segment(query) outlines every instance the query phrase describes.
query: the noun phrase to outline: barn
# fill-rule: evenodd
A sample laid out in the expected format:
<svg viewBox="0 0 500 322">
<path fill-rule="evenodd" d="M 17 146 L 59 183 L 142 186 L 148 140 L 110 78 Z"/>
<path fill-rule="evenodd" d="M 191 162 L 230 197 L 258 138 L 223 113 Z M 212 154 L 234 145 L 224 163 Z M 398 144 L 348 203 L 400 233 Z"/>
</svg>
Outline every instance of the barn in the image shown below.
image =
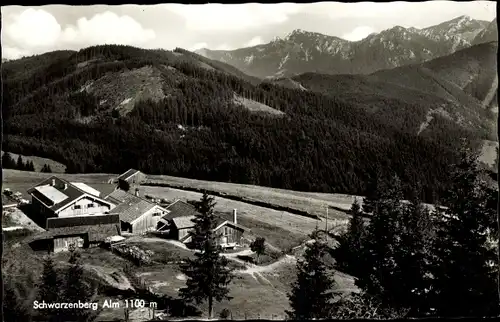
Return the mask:
<svg viewBox="0 0 500 322">
<path fill-rule="evenodd" d="M 126 184 L 130 187 L 138 186 L 139 185 L 145 181 L 146 177 L 146 175 L 140 171 L 135 169 L 129 169 L 129 170 L 122 174 L 117 178 L 117 182 L 120 187 L 126 182 Z"/>
<path fill-rule="evenodd" d="M 85 248 L 99 246 L 109 237 L 120 236 L 119 215 L 97 215 L 95 216 L 84 216 L 68 218 L 49 218 L 47 221 L 47 231 L 40 234 L 35 235 L 29 242 L 31 246 L 34 250 L 46 250 L 50 252 L 57 252 L 68 251 L 71 244 L 79 248 Z"/>
<path fill-rule="evenodd" d="M 138 196 L 122 190 L 117 189 L 104 198 L 106 200 L 113 203 L 117 206 L 111 210 L 110 213 L 119 215 L 121 223 L 121 230 L 134 234 L 142 234 L 147 232 L 156 230 L 160 218 L 167 213 L 167 210 L 159 205 L 151 202 Z"/>
<path fill-rule="evenodd" d="M 175 200 L 174 202 L 165 208 L 167 212 L 160 220 L 157 227 L 157 231 L 164 234 L 169 238 L 181 241 L 185 239 L 189 232 L 192 228 L 194 224 L 192 221 L 198 213 L 195 207 L 188 203 L 181 200 Z"/>
<path fill-rule="evenodd" d="M 164 232 L 169 238 L 177 240 L 187 244 L 189 243 L 191 239 L 189 233 L 193 229 L 194 225 L 193 219 L 197 213 L 195 207 L 183 201 L 178 200 L 165 209 L 170 212 L 159 221 L 161 225 L 158 229 L 159 232 Z M 233 211 L 233 221 L 227 220 L 216 216 L 216 227 L 213 231 L 217 237 L 217 244 L 224 248 L 233 248 L 241 244 L 242 237 L 246 229 L 243 227 L 237 224 L 237 212 L 235 208 Z"/>
<path fill-rule="evenodd" d="M 237 246 L 241 245 L 241 240 L 245 231 L 245 228 L 239 225 L 235 222 L 233 222 L 226 220 L 219 219 L 216 228 L 214 229 L 214 233 L 217 237 L 217 244 L 223 248 L 233 248 Z"/>
</svg>

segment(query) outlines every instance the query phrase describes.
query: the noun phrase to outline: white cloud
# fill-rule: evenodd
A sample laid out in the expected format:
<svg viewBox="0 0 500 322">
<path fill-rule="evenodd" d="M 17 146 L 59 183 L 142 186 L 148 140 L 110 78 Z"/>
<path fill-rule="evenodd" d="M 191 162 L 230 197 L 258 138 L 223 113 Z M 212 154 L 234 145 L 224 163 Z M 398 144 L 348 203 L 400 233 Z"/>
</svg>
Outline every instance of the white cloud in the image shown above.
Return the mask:
<svg viewBox="0 0 500 322">
<path fill-rule="evenodd" d="M 191 46 L 189 50 L 192 51 L 193 51 L 205 48 L 209 47 L 207 46 L 209 45 L 205 42 L 200 42 L 202 43 L 197 43 L 192 46 Z"/>
<path fill-rule="evenodd" d="M 424 28 L 463 15 L 469 15 L 476 19 L 482 19 L 491 21 L 496 16 L 495 1 L 441 1 L 409 2 L 395 1 L 393 2 L 378 3 L 370 2 L 344 3 L 327 3 L 311 4 L 309 10 L 318 13 L 322 11 L 327 14 L 332 20 L 345 18 L 352 19 L 359 18 L 383 20 L 387 20 L 392 26 L 397 25 L 408 27 Z"/>
<path fill-rule="evenodd" d="M 261 4 L 251 3 L 249 4 L 211 4 L 197 5 L 167 4 L 163 5 L 164 8 L 181 16 L 186 20 L 186 27 L 192 30 L 201 31 L 219 31 L 223 30 L 227 31 L 231 30 L 236 31 L 282 23 L 288 20 L 289 15 L 299 12 L 301 5 L 289 3 L 271 4 L 267 5 Z"/>
<path fill-rule="evenodd" d="M 14 42 L 18 45 L 24 48 L 33 48 L 48 47 L 54 45 L 60 37 L 61 31 L 61 27 L 55 18 L 49 13 L 41 9 L 34 9 L 30 8 L 25 10 L 20 14 L 10 16 L 12 23 L 6 26 L 4 30 L 5 34 Z"/>
<path fill-rule="evenodd" d="M 234 49 L 234 48 L 225 43 L 224 43 L 220 45 L 216 47 L 215 46 L 215 50 L 230 50 Z"/>
<path fill-rule="evenodd" d="M 343 35 L 341 38 L 346 39 L 344 40 L 355 41 L 362 40 L 375 31 L 374 29 L 368 26 L 359 26 L 361 27 L 356 27 L 355 29 L 348 33 Z"/>
<path fill-rule="evenodd" d="M 80 18 L 75 25 L 71 25 L 63 30 L 53 15 L 42 9 L 35 9 L 29 8 L 18 14 L 8 15 L 9 22 L 2 21 L 4 36 L 2 32 L 2 55 L 8 59 L 14 59 L 60 48 L 69 49 L 77 49 L 100 44 L 120 44 L 140 46 L 151 40 L 155 39 L 156 35 L 153 30 L 143 28 L 139 23 L 129 16 L 125 15 L 121 16 L 109 11 L 95 15 L 90 19 Z"/>
<path fill-rule="evenodd" d="M 137 22 L 132 18 L 128 16 L 119 16 L 112 12 L 108 11 L 95 15 L 89 21 L 85 18 L 80 18 L 77 22 L 76 26 L 70 26 L 64 30 L 62 40 L 65 42 L 71 43 L 95 45 L 100 44 L 112 44 L 139 45 L 156 38 L 155 32 L 149 29 L 145 29 Z"/>
<path fill-rule="evenodd" d="M 259 36 L 257 36 L 253 38 L 248 42 L 243 46 L 245 47 L 251 47 L 259 45 L 264 43 L 263 39 Z"/>
<path fill-rule="evenodd" d="M 17 59 L 28 56 L 30 56 L 33 54 L 29 51 L 23 50 L 15 47 L 11 47 L 3 45 L 2 46 L 2 57 L 8 59 Z"/>
</svg>

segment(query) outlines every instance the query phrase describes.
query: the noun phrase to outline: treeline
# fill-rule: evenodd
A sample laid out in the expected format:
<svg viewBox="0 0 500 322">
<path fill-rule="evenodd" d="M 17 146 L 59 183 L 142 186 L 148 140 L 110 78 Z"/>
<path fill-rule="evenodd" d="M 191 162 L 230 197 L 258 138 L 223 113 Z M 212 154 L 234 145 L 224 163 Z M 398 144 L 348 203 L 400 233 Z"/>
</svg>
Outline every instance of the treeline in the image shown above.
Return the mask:
<svg viewBox="0 0 500 322">
<path fill-rule="evenodd" d="M 422 185 L 422 198 L 430 203 L 445 190 L 445 180 L 449 164 L 455 160 L 456 141 L 445 123 L 442 129 L 427 137 L 414 136 L 414 129 L 406 123 L 396 123 L 339 98 L 266 84 L 256 86 L 235 76 L 217 71 L 200 68 L 192 56 L 186 55 L 179 57 L 166 51 L 148 51 L 126 46 L 96 46 L 77 52 L 63 64 L 50 66 L 45 74 L 46 81 L 42 87 L 32 84 L 20 86 L 16 81 L 7 81 L 4 100 L 4 144 L 10 151 L 49 158 L 64 164 L 70 173 L 99 172 L 120 172 L 134 167 L 151 174 L 164 174 L 191 178 L 261 185 L 294 190 L 366 194 L 372 182 L 390 177 L 393 170 L 401 178 L 405 195 L 410 193 L 409 185 L 418 180 Z M 157 66 L 161 71 L 166 88 L 175 88 L 174 94 L 158 102 L 146 101 L 137 103 L 132 113 L 124 117 L 109 113 L 99 112 L 98 99 L 87 93 L 73 94 L 88 81 L 110 72 L 141 67 L 147 65 Z M 233 102 L 234 93 L 270 106 L 285 113 L 284 117 L 270 117 L 264 114 L 251 112 Z M 175 81 L 163 65 L 171 65 L 186 76 Z M 94 115 L 96 119 L 84 125 L 75 119 L 77 115 Z M 100 63 L 89 64 L 86 68 L 76 68 L 77 62 L 98 59 Z M 400 108 L 396 105 L 387 108 Z"/>
<path fill-rule="evenodd" d="M 33 172 L 35 171 L 35 167 L 34 166 L 33 161 L 29 161 L 24 162 L 20 154 L 18 157 L 16 162 L 9 152 L 5 152 L 2 156 L 2 167 L 6 169 L 13 169 L 23 171 L 29 171 Z M 50 166 L 51 165 L 45 164 L 44 165 L 40 171 L 41 172 L 50 173 L 53 171 L 52 170 Z"/>
<path fill-rule="evenodd" d="M 437 317 L 453 318 L 460 317 L 497 317 L 500 313 L 497 273 L 499 269 L 496 253 L 498 249 L 498 227 L 496 221 L 496 206 L 498 202 L 498 193 L 484 185 L 476 159 L 464 150 L 459 162 L 452 166 L 447 193 L 433 212 L 424 206 L 416 193 L 408 202 L 404 202 L 400 181 L 397 175 L 392 176 L 389 185 L 380 181 L 373 193 L 365 198 L 362 205 L 355 201 L 348 230 L 340 236 L 338 248 L 328 242 L 330 232 L 315 229 L 296 265 L 296 278 L 288 295 L 290 307 L 286 312 L 290 319 L 303 320 L 332 318 L 343 319 L 371 318 L 376 319 Z M 198 305 L 207 304 L 207 316 L 212 319 L 214 302 L 232 301 L 230 285 L 236 277 L 227 257 L 221 255 L 220 235 L 215 234 L 216 221 L 214 198 L 205 193 L 199 201 L 193 203 L 197 209 L 189 247 L 198 250 L 193 257 L 180 264 L 180 269 L 186 276 L 186 285 L 179 290 L 179 297 L 185 302 Z M 81 269 L 72 252 L 67 282 L 62 284 L 55 273 L 50 259 L 46 260 L 37 298 L 50 302 L 58 301 L 73 302 L 76 293 L 83 302 L 92 294 L 82 281 Z M 362 292 L 346 294 L 339 290 L 331 268 L 351 273 Z M 6 301 L 11 305 L 6 309 L 13 321 L 28 314 L 18 304 L 20 300 L 13 297 Z M 256 238 L 250 245 L 257 258 L 266 252 L 265 238 Z M 87 316 L 89 310 L 74 310 L 75 317 Z M 222 319 L 231 316 L 231 312 L 226 309 L 219 313 Z M 363 213 L 369 213 L 371 218 L 367 224 L 362 218 Z M 326 258 L 331 253 L 335 259 L 333 266 Z M 45 318 L 54 316 L 51 311 L 42 313 Z"/>
<path fill-rule="evenodd" d="M 24 162 L 20 154 L 18 157 L 16 162 L 13 157 L 7 152 L 5 152 L 2 156 L 2 167 L 6 169 L 12 169 L 24 171 L 35 171 L 34 165 L 32 161 L 28 161 Z"/>
</svg>

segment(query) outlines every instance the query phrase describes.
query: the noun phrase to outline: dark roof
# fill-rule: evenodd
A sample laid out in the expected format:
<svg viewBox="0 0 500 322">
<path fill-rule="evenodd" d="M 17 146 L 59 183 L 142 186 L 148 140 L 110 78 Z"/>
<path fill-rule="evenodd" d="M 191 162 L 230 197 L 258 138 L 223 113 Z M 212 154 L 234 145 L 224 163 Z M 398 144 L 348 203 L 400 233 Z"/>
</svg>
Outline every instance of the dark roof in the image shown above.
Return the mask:
<svg viewBox="0 0 500 322">
<path fill-rule="evenodd" d="M 120 224 L 120 219 L 118 214 L 107 214 L 105 215 L 92 215 L 72 217 L 55 218 L 51 218 L 47 219 L 47 229 L 51 229 L 64 227 L 83 226 L 92 225 L 115 224 Z"/>
<path fill-rule="evenodd" d="M 133 175 L 139 172 L 139 171 L 134 169 L 130 169 L 118 177 L 118 180 L 126 180 Z"/>
<path fill-rule="evenodd" d="M 223 223 L 227 223 L 225 225 L 219 228 L 219 229 L 225 226 L 231 226 L 237 229 L 244 231 L 246 230 L 245 228 L 239 225 L 234 223 L 234 222 L 223 219 L 224 218 L 217 217 L 216 222 L 216 228 L 223 224 Z"/>
<path fill-rule="evenodd" d="M 131 222 L 141 216 L 146 212 L 158 205 L 151 202 L 136 196 L 130 193 L 118 189 L 109 194 L 105 199 L 109 201 L 113 202 L 118 205 L 110 211 L 110 213 L 119 215 L 121 220 L 125 222 Z"/>
<path fill-rule="evenodd" d="M 89 225 L 83 226 L 63 227 L 51 229 L 43 232 L 39 234 L 35 235 L 31 239 L 31 241 L 49 239 L 60 238 L 70 236 L 87 235 L 89 242 L 95 242 L 104 241 L 108 237 L 118 235 L 120 235 L 120 224 L 105 224 L 103 225 Z"/>
<path fill-rule="evenodd" d="M 44 180 L 38 184 L 28 190 L 27 192 L 41 201 L 46 204 L 48 208 L 55 212 L 69 205 L 79 198 L 86 194 L 91 196 L 99 200 L 104 201 L 100 198 L 92 195 L 80 189 L 69 182 L 63 179 L 59 178 L 55 176 L 51 176 L 50 178 Z M 42 193 L 35 188 L 43 186 L 51 185 L 54 179 L 55 186 L 53 186 L 58 192 L 64 194 L 67 198 L 59 202 L 54 203 Z"/>
<path fill-rule="evenodd" d="M 119 189 L 115 189 L 104 198 L 106 200 L 114 203 L 117 205 L 122 203 L 130 199 L 135 196 L 123 190 Z"/>
<path fill-rule="evenodd" d="M 176 229 L 182 229 L 191 228 L 195 225 L 193 221 L 192 220 L 196 217 L 194 216 L 185 216 L 183 217 L 178 217 L 171 219 L 172 223 L 178 228 Z"/>
<path fill-rule="evenodd" d="M 186 202 L 179 200 L 175 200 L 174 202 L 165 208 L 169 212 L 161 218 L 166 221 L 171 220 L 178 217 L 187 217 L 194 216 L 199 213 L 198 212 L 194 206 Z"/>
<path fill-rule="evenodd" d="M 176 217 L 169 220 L 178 228 L 176 229 L 182 229 L 191 228 L 195 225 L 193 221 L 191 220 L 193 220 L 195 216 L 191 215 L 192 216 L 188 216 Z M 225 219 L 221 217 L 217 216 L 215 216 L 215 228 L 216 228 L 225 223 L 227 223 L 225 225 L 219 228 L 219 229 L 223 227 L 228 225 L 243 231 L 247 230 L 246 229 L 246 228 Z"/>
</svg>

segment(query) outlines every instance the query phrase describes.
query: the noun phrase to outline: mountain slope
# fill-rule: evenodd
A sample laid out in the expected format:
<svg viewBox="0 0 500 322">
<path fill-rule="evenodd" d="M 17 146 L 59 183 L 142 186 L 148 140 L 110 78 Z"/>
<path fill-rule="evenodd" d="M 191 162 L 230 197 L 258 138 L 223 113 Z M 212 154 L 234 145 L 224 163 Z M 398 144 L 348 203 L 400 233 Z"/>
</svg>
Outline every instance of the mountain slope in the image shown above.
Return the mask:
<svg viewBox="0 0 500 322">
<path fill-rule="evenodd" d="M 430 201 L 444 190 L 448 166 L 456 157 L 457 137 L 477 138 L 479 134 L 471 130 L 465 130 L 450 122 L 416 135 L 416 125 L 397 124 L 384 113 L 373 113 L 364 107 L 370 104 L 370 97 L 332 97 L 300 88 L 288 89 L 265 82 L 257 86 L 236 75 L 236 71 L 195 59 L 193 55 L 176 52 L 148 50 L 125 46 L 96 46 L 74 53 L 63 62 L 56 59 L 44 69 L 31 71 L 32 78 L 40 80 L 22 85 L 18 79 L 5 78 L 3 102 L 4 130 L 3 149 L 10 152 L 49 158 L 65 164 L 68 172 L 120 172 L 132 167 L 153 174 L 165 174 L 191 178 L 252 184 L 306 191 L 341 192 L 359 195 L 366 193 L 375 178 L 383 181 L 395 172 L 400 176 L 407 189 L 416 181 L 422 182 L 424 200 Z M 409 96 L 405 107 L 401 108 L 402 100 L 386 99 L 384 109 L 404 112 L 413 107 Z M 418 110 L 424 118 L 426 112 Z"/>
<path fill-rule="evenodd" d="M 475 37 L 472 43 L 475 44 L 479 44 L 489 42 L 494 42 L 492 41 L 498 42 L 498 32 L 497 19 L 495 18 L 490 24 Z"/>
<path fill-rule="evenodd" d="M 318 33 L 304 31 L 299 29 L 292 32 L 283 39 L 278 38 L 267 44 L 229 51 L 202 49 L 196 52 L 211 59 L 228 63 L 248 74 L 261 78 L 272 77 L 287 77 L 308 72 L 316 72 L 328 74 L 368 74 L 381 70 L 422 62 L 453 53 L 458 50 L 469 47 L 477 36 L 486 28 L 492 28 L 496 30 L 496 24 L 490 24 L 485 21 L 474 20 L 466 16 L 462 16 L 455 19 L 425 29 L 405 28 L 398 26 L 385 30 L 377 34 L 372 34 L 362 40 L 355 42 L 344 40 L 337 37 L 323 35 Z"/>
<path fill-rule="evenodd" d="M 287 80 L 309 90 L 341 99 L 386 119 L 391 119 L 394 125 L 418 135 L 436 137 L 436 133 L 455 133 L 454 137 L 463 137 L 467 131 L 480 149 L 482 140 L 497 140 L 497 116 L 486 109 L 483 103 L 485 90 L 478 89 L 496 89 L 495 77 L 496 73 L 496 43 L 486 43 L 462 50 L 451 55 L 420 64 L 411 65 L 380 71 L 370 75 L 332 75 L 309 73 L 299 75 Z M 273 80 L 273 83 L 287 86 L 284 78 Z M 443 132 L 443 127 L 448 129 Z"/>
</svg>

